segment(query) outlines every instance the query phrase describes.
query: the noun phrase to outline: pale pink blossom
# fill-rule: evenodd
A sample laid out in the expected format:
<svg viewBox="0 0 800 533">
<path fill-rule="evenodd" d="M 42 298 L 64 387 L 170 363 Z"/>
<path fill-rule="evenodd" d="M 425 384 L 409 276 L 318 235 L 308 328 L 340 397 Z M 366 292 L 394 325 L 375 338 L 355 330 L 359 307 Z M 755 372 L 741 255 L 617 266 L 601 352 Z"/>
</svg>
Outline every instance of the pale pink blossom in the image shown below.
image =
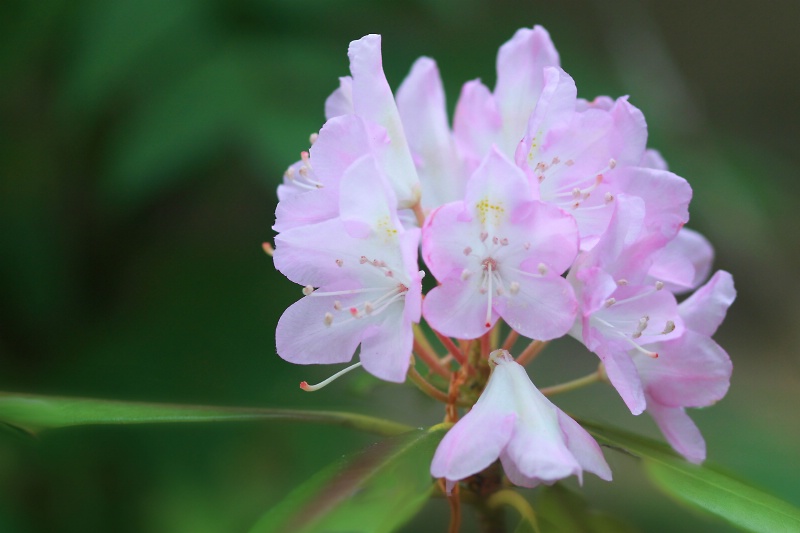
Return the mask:
<svg viewBox="0 0 800 533">
<path fill-rule="evenodd" d="M 300 364 L 348 362 L 360 343 L 360 360 L 367 371 L 382 379 L 398 382 L 405 380 L 412 348 L 412 323 L 419 321 L 421 302 L 421 276 L 417 264 L 420 229 L 405 230 L 397 217 L 394 193 L 372 156 L 364 156 L 349 167 L 341 179 L 339 201 L 340 216 L 319 223 L 295 227 L 277 235 L 274 256 L 275 266 L 291 280 L 304 286 L 305 297 L 286 310 L 277 325 L 276 340 L 278 354 L 288 361 Z"/>
<path fill-rule="evenodd" d="M 516 485 L 531 487 L 541 484 L 550 484 L 575 474 L 582 483 L 583 470 L 588 471 L 607 481 L 611 480 L 611 472 L 597 443 L 582 427 L 554 405 L 534 386 L 523 367 L 516 363 L 507 351 L 499 350 L 490 354 L 490 363 L 494 368 L 484 391 L 472 409 L 448 431 L 436 451 L 431 466 L 431 474 L 437 478 L 445 478 L 449 485 L 482 471 L 499 458 L 510 481 Z"/>
<path fill-rule="evenodd" d="M 603 363 L 609 379 L 633 414 L 639 414 L 645 409 L 646 403 L 643 387 L 636 368 L 630 355 L 631 350 L 652 358 L 660 357 L 658 353 L 645 347 L 650 344 L 679 337 L 683 332 L 683 324 L 674 295 L 659 281 L 651 283 L 647 276 L 656 248 L 645 229 L 645 204 L 640 198 L 619 195 L 608 228 L 591 251 L 582 253 L 571 269 L 568 278 L 573 283 L 581 311 L 570 334 L 583 342 L 589 350 L 597 354 Z"/>
<path fill-rule="evenodd" d="M 423 229 L 423 257 L 431 272 L 442 283 L 427 294 L 423 307 L 427 322 L 442 334 L 464 339 L 476 338 L 489 331 L 500 316 L 520 334 L 537 339 L 553 339 L 568 331 L 575 317 L 576 303 L 571 287 L 561 275 L 571 264 L 577 252 L 577 232 L 573 218 L 556 208 L 533 200 L 524 173 L 493 148 L 468 182 L 464 201 L 446 204 L 430 214 Z"/>
<path fill-rule="evenodd" d="M 524 134 L 527 121 L 542 92 L 544 66 L 559 66 L 559 56 L 546 30 L 539 25 L 532 29 L 524 28 L 517 31 L 511 40 L 502 45 L 497 55 L 497 81 L 493 93 L 479 79 L 465 83 L 456 106 L 453 124 L 454 135 L 471 173 L 480 164 L 492 145 L 496 145 L 505 156 L 511 158 L 517 145 Z"/>
<path fill-rule="evenodd" d="M 660 353 L 657 361 L 634 351 L 631 354 L 644 387 L 647 403 L 647 411 L 654 419 L 669 443 L 688 460 L 697 463 L 702 462 L 706 456 L 705 442 L 697 427 L 685 412 L 685 407 L 705 407 L 713 404 L 724 397 L 729 387 L 732 365 L 727 353 L 711 338 L 723 320 L 736 295 L 731 274 L 719 270 L 707 283 L 679 305 L 679 312 L 685 324 L 685 331 L 679 338 L 647 345 L 646 349 Z"/>
</svg>

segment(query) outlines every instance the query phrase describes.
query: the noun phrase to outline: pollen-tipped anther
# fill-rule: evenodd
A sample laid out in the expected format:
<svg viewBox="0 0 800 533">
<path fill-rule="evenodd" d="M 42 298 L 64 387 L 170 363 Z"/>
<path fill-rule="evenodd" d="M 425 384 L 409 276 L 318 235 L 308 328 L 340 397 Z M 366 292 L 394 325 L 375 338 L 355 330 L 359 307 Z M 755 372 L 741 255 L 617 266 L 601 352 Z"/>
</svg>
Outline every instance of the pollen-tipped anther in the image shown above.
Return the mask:
<svg viewBox="0 0 800 533">
<path fill-rule="evenodd" d="M 306 285 L 308 286 L 303 287 L 302 292 L 305 296 L 309 296 L 310 295 L 314 292 L 314 287 L 310 285 Z"/>
<path fill-rule="evenodd" d="M 670 333 L 675 330 L 675 326 L 676 327 L 674 322 L 670 320 L 671 321 L 667 321 L 667 322 L 664 329 L 661 333 L 662 334 L 666 334 Z"/>
<path fill-rule="evenodd" d="M 663 289 L 664 287 L 664 283 L 661 281 L 656 281 L 655 284 L 655 289 L 658 291 Z"/>
</svg>

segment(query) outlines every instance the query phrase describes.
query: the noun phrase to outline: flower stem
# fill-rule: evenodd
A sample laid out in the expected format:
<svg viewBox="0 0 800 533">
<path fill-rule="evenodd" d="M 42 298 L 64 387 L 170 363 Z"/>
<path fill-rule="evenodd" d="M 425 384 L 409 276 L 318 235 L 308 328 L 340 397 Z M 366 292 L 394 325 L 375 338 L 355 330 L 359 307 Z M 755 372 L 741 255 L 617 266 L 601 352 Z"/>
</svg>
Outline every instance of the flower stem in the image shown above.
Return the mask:
<svg viewBox="0 0 800 533">
<path fill-rule="evenodd" d="M 448 395 L 441 391 L 431 384 L 422 376 L 419 373 L 414 366 L 412 361 L 410 368 L 409 366 L 408 376 L 411 381 L 425 394 L 445 404 L 449 401 Z"/>
<path fill-rule="evenodd" d="M 465 358 L 461 351 L 455 343 L 449 337 L 445 336 L 434 330 L 434 332 L 439 340 L 448 351 L 459 363 L 462 367 L 465 363 Z"/>
<path fill-rule="evenodd" d="M 416 218 L 419 227 L 422 228 L 424 224 L 425 220 L 425 215 L 422 210 L 421 204 L 418 200 L 411 208 Z"/>
<path fill-rule="evenodd" d="M 602 376 L 599 370 L 580 378 L 557 385 L 540 389 L 540 392 L 546 396 L 550 396 L 578 389 L 591 384 L 602 380 Z"/>
<path fill-rule="evenodd" d="M 519 333 L 512 329 L 508 334 L 501 347 L 502 350 L 510 351 L 513 346 L 519 337 Z"/>
<path fill-rule="evenodd" d="M 511 489 L 504 489 L 495 493 L 488 499 L 487 504 L 489 508 L 496 509 L 504 504 L 514 508 L 521 516 L 523 520 L 527 521 L 536 533 L 540 532 L 534 511 L 526 499 L 517 492 Z"/>
<path fill-rule="evenodd" d="M 414 338 L 413 343 L 413 350 L 416 355 L 422 359 L 433 372 L 449 380 L 451 373 L 449 369 L 444 366 L 439 358 L 436 354 L 422 331 L 415 325 L 413 329 Z"/>
<path fill-rule="evenodd" d="M 549 341 L 544 341 L 536 340 L 531 342 L 516 360 L 517 363 L 524 366 L 533 360 L 545 348 Z"/>
</svg>

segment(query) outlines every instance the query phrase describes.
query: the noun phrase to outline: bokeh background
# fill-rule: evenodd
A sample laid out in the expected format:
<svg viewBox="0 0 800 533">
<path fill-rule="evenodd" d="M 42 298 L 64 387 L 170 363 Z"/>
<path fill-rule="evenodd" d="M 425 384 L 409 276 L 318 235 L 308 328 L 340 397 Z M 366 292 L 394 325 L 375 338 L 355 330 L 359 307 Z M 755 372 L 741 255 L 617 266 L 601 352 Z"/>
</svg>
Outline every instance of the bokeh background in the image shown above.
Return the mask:
<svg viewBox="0 0 800 533">
<path fill-rule="evenodd" d="M 0 390 L 132 400 L 251 406 L 333 408 L 392 417 L 418 427 L 439 421 L 443 411 L 411 387 L 379 383 L 365 374 L 352 374 L 321 393 L 302 394 L 296 383 L 326 378 L 333 369 L 291 366 L 275 356 L 273 335 L 277 318 L 301 292 L 274 270 L 259 245 L 272 237 L 276 184 L 323 121 L 323 101 L 348 71 L 347 43 L 368 33 L 382 33 L 385 74 L 396 89 L 418 55 L 434 56 L 443 74 L 451 110 L 463 82 L 478 77 L 493 86 L 496 49 L 519 27 L 541 24 L 548 29 L 583 97 L 628 94 L 649 120 L 651 143 L 695 189 L 690 226 L 706 234 L 717 247 L 716 267 L 732 271 L 740 294 L 718 336 L 736 365 L 729 395 L 716 406 L 693 414 L 706 437 L 711 461 L 800 506 L 800 327 L 797 206 L 800 133 L 800 3 L 792 0 L 673 0 L 666 2 L 623 0 L 417 0 L 374 2 L 363 0 L 7 0 L 0 13 Z M 344 429 L 283 423 L 77 428 L 53 432 L 35 440 L 0 431 L 0 531 L 19 533 L 111 531 L 189 533 L 246 531 L 267 508 L 321 467 L 375 440 Z M 651 489 L 633 459 L 608 451 L 616 480 L 610 485 L 588 476 L 584 492 L 593 507 L 623 516 L 644 531 L 729 531 L 728 526 L 677 505 Z M 557 404 L 575 414 L 657 436 L 652 420 L 631 417 L 611 388 L 595 386 L 557 398 Z M 568 341 L 553 346 L 529 369 L 539 386 L 582 375 L 597 362 L 579 346 Z M 446 504 L 433 500 L 407 531 L 442 531 L 447 521 Z"/>
</svg>

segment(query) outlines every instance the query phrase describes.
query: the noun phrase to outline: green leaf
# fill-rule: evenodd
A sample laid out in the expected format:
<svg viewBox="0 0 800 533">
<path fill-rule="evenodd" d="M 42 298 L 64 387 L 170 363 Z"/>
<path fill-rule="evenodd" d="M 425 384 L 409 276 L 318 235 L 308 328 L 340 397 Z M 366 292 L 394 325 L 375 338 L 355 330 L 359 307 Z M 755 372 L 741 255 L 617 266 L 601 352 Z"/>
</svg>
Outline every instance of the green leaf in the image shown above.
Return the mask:
<svg viewBox="0 0 800 533">
<path fill-rule="evenodd" d="M 43 396 L 9 393 L 0 393 L 0 422 L 33 434 L 47 429 L 85 425 L 243 421 L 280 420 L 322 423 L 342 426 L 386 436 L 396 435 L 410 431 L 410 427 L 390 421 L 347 412 L 225 407 L 129 402 L 96 399 Z"/>
<path fill-rule="evenodd" d="M 597 424 L 581 421 L 582 425 L 602 443 L 628 452 L 642 459 L 648 476 L 658 488 L 676 499 L 720 517 L 734 525 L 750 531 L 769 533 L 781 531 L 800 531 L 800 510 L 792 505 L 730 476 L 711 466 L 690 464 L 678 456 L 663 444 L 619 430 L 607 428 Z"/>
<path fill-rule="evenodd" d="M 262 516 L 250 533 L 269 533 L 277 531 L 291 531 L 295 533 L 335 532 L 360 533 L 387 533 L 393 531 L 419 511 L 435 488 L 429 472 L 430 462 L 436 447 L 445 433 L 447 426 L 441 425 L 425 430 L 416 430 L 409 434 L 384 440 L 351 457 L 339 461 L 318 473 L 292 492 L 282 502 Z"/>
<path fill-rule="evenodd" d="M 568 489 L 560 483 L 555 485 L 541 488 L 538 495 L 536 507 L 540 524 L 541 533 L 571 533 L 575 532 L 596 533 L 627 533 L 636 531 L 632 526 L 617 518 L 590 508 L 587 502 L 578 494 Z"/>
</svg>

